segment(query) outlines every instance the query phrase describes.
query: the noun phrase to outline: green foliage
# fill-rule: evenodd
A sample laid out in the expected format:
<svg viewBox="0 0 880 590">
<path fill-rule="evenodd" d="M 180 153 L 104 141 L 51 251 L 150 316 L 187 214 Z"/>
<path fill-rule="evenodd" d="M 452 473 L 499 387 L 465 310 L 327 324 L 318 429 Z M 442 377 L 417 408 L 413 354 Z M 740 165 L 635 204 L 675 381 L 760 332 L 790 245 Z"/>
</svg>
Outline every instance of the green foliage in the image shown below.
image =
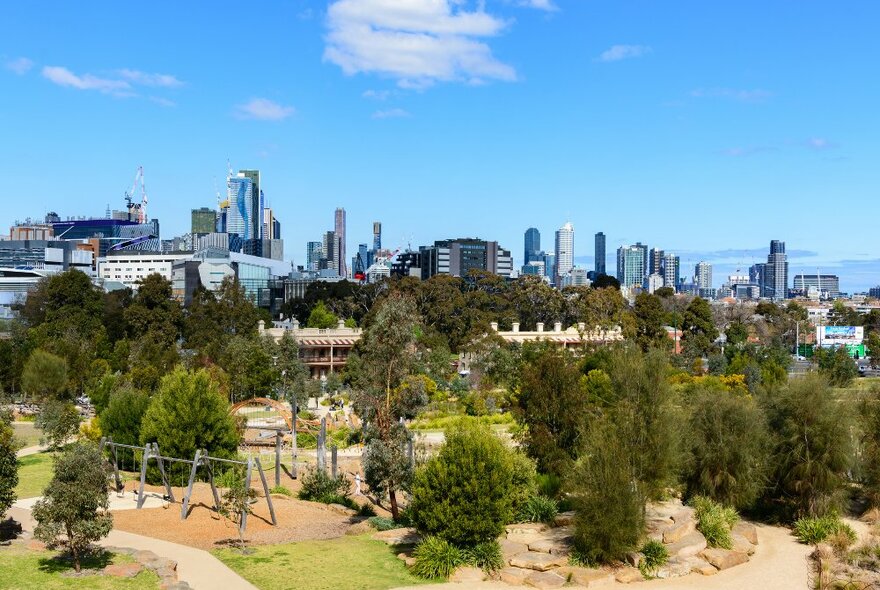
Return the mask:
<svg viewBox="0 0 880 590">
<path fill-rule="evenodd" d="M 51 449 L 58 449 L 70 438 L 78 432 L 81 420 L 80 413 L 72 403 L 68 401 L 51 400 L 44 403 L 36 419 L 36 427 L 41 429 L 47 442 Z"/>
<path fill-rule="evenodd" d="M 205 370 L 189 372 L 179 367 L 163 378 L 157 392 L 153 397 L 141 423 L 141 443 L 156 442 L 164 455 L 182 458 L 193 457 L 197 449 L 206 449 L 210 455 L 223 458 L 236 457 L 240 436 L 235 419 L 229 413 L 229 406 L 226 400 L 220 393 L 216 384 Z"/>
<path fill-rule="evenodd" d="M 306 327 L 311 328 L 329 329 L 338 327 L 338 317 L 329 310 L 323 301 L 319 301 L 311 311 L 309 315 Z"/>
<path fill-rule="evenodd" d="M 860 430 L 863 434 L 862 465 L 865 494 L 872 507 L 880 507 L 880 387 L 866 395 L 859 405 Z"/>
<path fill-rule="evenodd" d="M 219 363 L 229 377 L 229 384 L 232 401 L 237 401 L 254 397 L 272 397 L 274 388 L 280 377 L 280 373 L 273 360 L 274 343 L 270 338 L 264 339 L 249 337 L 234 336 L 228 340 L 219 359 Z"/>
<path fill-rule="evenodd" d="M 695 297 L 688 306 L 683 316 L 682 329 L 682 340 L 685 347 L 702 356 L 708 354 L 712 347 L 714 341 L 718 336 L 718 332 L 715 327 L 710 306 L 707 301 L 699 297 Z"/>
<path fill-rule="evenodd" d="M 256 497 L 256 491 L 250 488 L 245 481 L 246 476 L 243 467 L 237 464 L 231 471 L 235 473 L 230 485 L 223 493 L 220 504 L 217 509 L 218 513 L 233 524 L 238 532 L 240 549 L 244 551 L 244 533 L 241 529 L 240 525 L 243 518 L 252 513 L 252 502 Z"/>
<path fill-rule="evenodd" d="M 411 509 L 413 521 L 420 532 L 440 537 L 458 546 L 472 546 L 495 539 L 512 518 L 513 476 L 512 452 L 487 428 L 464 418 L 461 423 L 448 431 L 445 442 L 436 456 L 432 458 L 417 471 L 412 487 Z"/>
<path fill-rule="evenodd" d="M 661 542 L 654 540 L 648 540 L 639 551 L 643 554 L 643 558 L 639 565 L 639 569 L 646 578 L 654 575 L 658 569 L 667 563 L 669 556 L 666 546 Z"/>
<path fill-rule="evenodd" d="M 664 326 L 665 314 L 660 298 L 656 295 L 643 292 L 636 296 L 634 307 L 634 314 L 636 322 L 636 343 L 645 351 L 653 347 L 660 348 L 668 348 L 671 343 Z"/>
<path fill-rule="evenodd" d="M 302 486 L 299 492 L 299 499 L 324 503 L 345 503 L 337 501 L 341 498 L 347 498 L 350 493 L 350 482 L 346 476 L 341 473 L 335 478 L 331 477 L 326 471 L 318 469 L 308 469 L 302 478 Z"/>
<path fill-rule="evenodd" d="M 570 352 L 553 347 L 546 347 L 524 365 L 521 378 L 521 387 L 513 412 L 516 419 L 526 427 L 522 432 L 522 443 L 528 455 L 537 461 L 539 470 L 543 473 L 563 474 L 579 455 L 589 422 L 588 418 L 591 413 L 591 405 L 582 385 L 582 375 Z"/>
<path fill-rule="evenodd" d="M 852 447 L 853 417 L 848 406 L 837 401 L 827 383 L 820 375 L 809 374 L 803 377 L 793 378 L 785 389 L 767 395 L 763 400 L 771 432 L 776 436 L 773 456 L 777 457 L 771 486 L 768 490 L 769 500 L 781 509 L 783 518 L 797 518 L 803 516 L 821 516 L 841 506 L 853 457 Z"/>
<path fill-rule="evenodd" d="M 287 496 L 294 496 L 293 492 L 287 487 L 282 485 L 274 486 L 270 489 L 270 494 L 275 494 Z"/>
<path fill-rule="evenodd" d="M 19 463 L 16 454 L 18 447 L 11 424 L 12 416 L 8 411 L 0 410 L 0 520 L 2 520 L 6 512 L 16 500 L 15 488 L 18 484 L 19 477 L 18 472 Z"/>
<path fill-rule="evenodd" d="M 630 450 L 610 423 L 596 424 L 590 435 L 587 451 L 575 465 L 567 480 L 567 486 L 576 510 L 575 523 L 574 545 L 580 560 L 587 563 L 609 563 L 622 558 L 637 547 L 644 530 L 644 493 L 635 482 Z"/>
<path fill-rule="evenodd" d="M 519 514 L 525 504 L 530 498 L 538 493 L 538 488 L 537 481 L 538 477 L 536 469 L 535 462 L 518 449 L 511 452 L 512 466 L 512 482 L 511 507 L 511 513 L 515 515 Z"/>
<path fill-rule="evenodd" d="M 818 365 L 819 373 L 824 376 L 832 386 L 839 387 L 847 387 L 854 379 L 858 377 L 858 368 L 844 347 L 840 347 L 833 349 L 817 348 L 814 352 L 814 360 Z"/>
<path fill-rule="evenodd" d="M 723 504 L 743 508 L 751 506 L 762 493 L 767 482 L 771 441 L 763 411 L 750 397 L 717 392 L 703 391 L 691 397 L 691 413 L 688 423 L 690 434 L 690 460 L 684 473 L 688 496 L 699 495 L 706 496 Z"/>
<path fill-rule="evenodd" d="M 517 520 L 520 522 L 537 522 L 552 524 L 558 513 L 558 504 L 556 500 L 540 495 L 534 495 L 529 498 L 519 510 Z"/>
<path fill-rule="evenodd" d="M 368 519 L 368 521 L 372 527 L 379 531 L 384 531 L 396 529 L 401 528 L 401 525 L 389 518 L 380 517 L 376 516 L 373 516 Z"/>
<path fill-rule="evenodd" d="M 37 349 L 31 354 L 24 366 L 21 379 L 22 387 L 26 394 L 39 401 L 45 401 L 63 399 L 67 399 L 68 383 L 68 365 L 65 359 L 44 350 Z"/>
<path fill-rule="evenodd" d="M 798 519 L 794 524 L 794 536 L 803 544 L 814 545 L 830 539 L 836 535 L 840 535 L 849 541 L 850 545 L 857 540 L 857 534 L 850 526 L 842 521 L 837 513 L 833 512 L 821 517 L 806 517 Z"/>
<path fill-rule="evenodd" d="M 733 508 L 727 507 L 706 497 L 696 496 L 690 500 L 690 504 L 694 507 L 698 530 L 703 534 L 709 546 L 727 549 L 732 549 L 731 529 L 739 519 L 737 512 Z"/>
<path fill-rule="evenodd" d="M 138 446 L 141 440 L 141 425 L 150 403 L 150 398 L 148 394 L 130 387 L 124 387 L 112 393 L 107 407 L 100 415 L 101 425 L 104 435 L 112 438 L 114 442 L 124 444 Z"/>
<path fill-rule="evenodd" d="M 503 568 L 505 564 L 500 547 L 499 543 L 494 539 L 461 550 L 463 562 L 467 565 L 481 569 L 488 573 L 496 572 Z"/>
<path fill-rule="evenodd" d="M 460 566 L 464 564 L 464 557 L 458 548 L 439 536 L 428 536 L 417 545 L 413 553 L 415 562 L 411 569 L 413 574 L 423 579 L 447 579 Z"/>
<path fill-rule="evenodd" d="M 358 506 L 357 511 L 357 516 L 364 517 L 376 517 L 376 512 L 372 505 L 372 504 L 365 503 Z"/>
<path fill-rule="evenodd" d="M 63 546 L 70 552 L 77 571 L 79 571 L 81 559 L 91 543 L 105 537 L 112 528 L 112 517 L 108 511 L 108 474 L 107 465 L 95 445 L 73 443 L 57 458 L 53 478 L 44 492 L 43 497 L 34 507 L 32 514 L 37 523 L 33 536 L 51 548 Z"/>
<path fill-rule="evenodd" d="M 560 497 L 563 486 L 563 480 L 558 476 L 554 474 L 546 474 L 542 473 L 537 475 L 535 480 L 537 489 L 537 493 L 546 497 L 556 499 Z"/>
</svg>

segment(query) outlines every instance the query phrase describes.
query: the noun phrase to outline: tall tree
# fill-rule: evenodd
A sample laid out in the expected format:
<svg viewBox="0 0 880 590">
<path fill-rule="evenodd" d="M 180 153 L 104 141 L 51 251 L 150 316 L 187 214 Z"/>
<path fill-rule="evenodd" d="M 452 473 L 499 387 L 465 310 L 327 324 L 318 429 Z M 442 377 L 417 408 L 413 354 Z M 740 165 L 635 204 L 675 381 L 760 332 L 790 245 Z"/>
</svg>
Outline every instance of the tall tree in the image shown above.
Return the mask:
<svg viewBox="0 0 880 590">
<path fill-rule="evenodd" d="M 307 323 L 307 328 L 315 328 L 326 329 L 335 328 L 338 323 L 338 317 L 328 309 L 323 300 L 318 302 L 311 310 Z"/>
<path fill-rule="evenodd" d="M 695 297 L 688 306 L 683 315 L 682 330 L 682 339 L 686 348 L 696 354 L 703 356 L 708 354 L 712 347 L 715 340 L 718 336 L 718 332 L 714 324 L 711 308 L 706 300 L 700 297 Z"/>
<path fill-rule="evenodd" d="M 12 416 L 11 412 L 4 410 L 0 410 L 0 522 L 15 501 L 16 497 L 15 489 L 18 484 L 18 464 L 17 453 L 18 447 L 11 424 Z"/>
<path fill-rule="evenodd" d="M 32 353 L 24 367 L 22 375 L 22 387 L 25 393 L 40 401 L 63 399 L 69 399 L 68 392 L 68 368 L 66 360 L 54 354 L 38 349 Z"/>
<path fill-rule="evenodd" d="M 643 292 L 636 296 L 634 307 L 634 314 L 636 322 L 636 341 L 645 352 L 650 348 L 667 348 L 671 343 L 664 327 L 665 312 L 658 296 Z"/>
<path fill-rule="evenodd" d="M 418 363 L 418 340 L 419 318 L 413 301 L 406 296 L 392 295 L 383 301 L 373 320 L 364 332 L 348 362 L 347 375 L 354 392 L 354 408 L 368 424 L 365 437 L 364 466 L 366 483 L 378 494 L 388 493 L 393 518 L 398 518 L 397 490 L 408 488 L 412 475 L 412 466 L 404 450 L 410 435 L 400 419 L 412 418 L 427 401 L 424 392 L 415 387 L 403 387 L 404 381 L 414 373 Z"/>
</svg>

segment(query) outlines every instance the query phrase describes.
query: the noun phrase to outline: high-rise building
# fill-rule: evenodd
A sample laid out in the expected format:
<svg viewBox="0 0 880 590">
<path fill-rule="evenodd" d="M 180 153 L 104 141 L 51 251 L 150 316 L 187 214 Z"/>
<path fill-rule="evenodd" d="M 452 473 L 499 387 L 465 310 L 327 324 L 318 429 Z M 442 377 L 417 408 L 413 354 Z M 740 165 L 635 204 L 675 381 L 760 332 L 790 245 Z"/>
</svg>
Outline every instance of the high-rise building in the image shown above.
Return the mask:
<svg viewBox="0 0 880 590">
<path fill-rule="evenodd" d="M 877 299 L 880 299 L 880 285 L 877 286 L 869 288 L 868 295 L 869 297 Z"/>
<path fill-rule="evenodd" d="M 421 262 L 421 278 L 426 280 L 438 274 L 446 274 L 458 277 L 467 277 L 471 270 L 486 271 L 506 277 L 511 277 L 513 270 L 513 261 L 510 251 L 500 247 L 497 242 L 470 238 L 459 238 L 459 239 L 436 241 L 433 246 L 422 246 L 419 250 Z"/>
<path fill-rule="evenodd" d="M 702 291 L 704 289 L 708 290 L 712 288 L 712 265 L 708 262 L 702 261 L 695 265 L 694 276 L 696 285 L 698 290 Z"/>
<path fill-rule="evenodd" d="M 251 180 L 252 186 L 252 197 L 251 206 L 254 213 L 250 225 L 250 233 L 249 237 L 242 236 L 242 239 L 262 239 L 263 215 L 262 211 L 265 205 L 264 200 L 264 195 L 261 186 L 261 174 L 259 170 L 247 169 L 239 171 L 239 176 L 243 176 Z"/>
<path fill-rule="evenodd" d="M 334 230 L 337 237 L 338 259 L 338 272 L 341 277 L 348 277 L 346 262 L 346 213 L 344 208 L 337 208 L 335 212 L 335 223 Z"/>
<path fill-rule="evenodd" d="M 606 274 L 606 238 L 604 232 L 599 232 L 595 234 L 595 247 L 594 251 L 595 259 L 595 275 L 598 276 Z"/>
<path fill-rule="evenodd" d="M 574 229 L 571 222 L 567 222 L 555 233 L 555 269 L 554 284 L 561 285 L 561 279 L 574 267 Z"/>
<path fill-rule="evenodd" d="M 280 230 L 280 222 L 275 218 L 273 210 L 269 207 L 263 208 L 263 239 L 281 239 Z"/>
<path fill-rule="evenodd" d="M 770 246 L 770 251 L 767 262 L 763 268 L 762 297 L 766 297 L 774 300 L 781 300 L 787 298 L 788 294 L 787 292 L 788 266 L 787 257 L 785 253 L 785 242 L 777 240 L 772 240 Z"/>
<path fill-rule="evenodd" d="M 647 252 L 639 243 L 635 245 L 619 247 L 617 251 L 617 278 L 622 286 L 630 287 L 634 285 L 642 285 L 644 281 L 645 256 Z"/>
<path fill-rule="evenodd" d="M 655 248 L 651 248 L 649 254 L 648 275 L 655 274 L 664 276 L 663 267 L 664 258 L 665 254 L 663 250 Z"/>
<path fill-rule="evenodd" d="M 373 224 L 373 250 L 377 252 L 382 249 L 382 226 L 381 222 L 375 221 Z"/>
<path fill-rule="evenodd" d="M 524 251 L 523 264 L 526 265 L 534 261 L 539 260 L 541 249 L 541 239 L 539 230 L 533 227 L 528 229 L 527 229 L 524 235 Z"/>
<path fill-rule="evenodd" d="M 642 279 L 648 275 L 649 265 L 649 249 L 647 245 L 638 242 L 633 246 L 639 248 L 643 251 L 643 262 Z"/>
<path fill-rule="evenodd" d="M 663 270 L 664 286 L 669 287 L 678 291 L 680 271 L 680 258 L 671 253 L 663 256 Z"/>
<path fill-rule="evenodd" d="M 321 265 L 323 269 L 331 270 L 339 276 L 339 252 L 338 248 L 339 244 L 339 239 L 334 231 L 329 231 L 324 234 L 322 247 L 323 253 L 322 260 L 327 261 Z"/>
<path fill-rule="evenodd" d="M 191 233 L 193 236 L 198 235 L 203 235 L 215 232 L 217 213 L 212 209 L 205 207 L 201 208 L 191 210 Z"/>
<path fill-rule="evenodd" d="M 309 241 L 307 244 L 307 270 L 314 272 L 319 271 L 320 260 L 324 257 L 323 250 L 323 246 L 322 242 L 316 241 Z"/>
<path fill-rule="evenodd" d="M 840 296 L 839 279 L 838 275 L 822 274 L 795 274 L 793 278 L 793 290 L 799 292 L 800 295 L 808 296 L 811 289 L 815 290 L 818 297 L 830 299 L 835 299 Z"/>
<path fill-rule="evenodd" d="M 226 229 L 227 233 L 238 235 L 242 240 L 263 239 L 263 196 L 260 190 L 260 172 L 256 170 L 242 170 L 235 176 L 230 176 L 227 181 L 227 199 L 229 204 L 226 219 Z"/>
<path fill-rule="evenodd" d="M 552 252 L 548 253 L 544 252 L 542 258 L 544 262 L 545 275 L 550 282 L 554 281 L 555 265 L 555 259 L 556 261 L 555 253 Z"/>
</svg>

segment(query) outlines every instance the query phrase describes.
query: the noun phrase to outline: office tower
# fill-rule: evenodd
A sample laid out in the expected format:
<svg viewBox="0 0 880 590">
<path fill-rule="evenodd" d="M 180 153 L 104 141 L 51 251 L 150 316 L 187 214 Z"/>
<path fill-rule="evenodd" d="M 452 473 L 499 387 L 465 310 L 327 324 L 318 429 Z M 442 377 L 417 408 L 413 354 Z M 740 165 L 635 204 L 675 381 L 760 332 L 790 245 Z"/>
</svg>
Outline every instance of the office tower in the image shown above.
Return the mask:
<svg viewBox="0 0 880 590">
<path fill-rule="evenodd" d="M 648 246 L 643 244 L 640 242 L 636 242 L 635 246 L 643 251 L 643 261 L 642 278 L 648 275 L 649 251 Z"/>
<path fill-rule="evenodd" d="M 556 261 L 555 253 L 552 252 L 548 253 L 543 253 L 542 259 L 544 260 L 545 275 L 551 283 L 554 279 L 555 267 L 555 259 Z"/>
<path fill-rule="evenodd" d="M 786 299 L 787 295 L 788 264 L 785 252 L 785 242 L 777 240 L 772 240 L 770 246 L 770 253 L 764 268 L 762 290 L 762 296 L 777 300 Z"/>
<path fill-rule="evenodd" d="M 373 224 L 373 250 L 377 252 L 382 249 L 382 226 L 381 222 L 375 221 Z"/>
<path fill-rule="evenodd" d="M 665 254 L 663 250 L 655 248 L 652 248 L 649 253 L 648 275 L 656 274 L 661 276 L 664 274 L 663 269 L 663 263 Z"/>
<path fill-rule="evenodd" d="M 524 265 L 528 265 L 529 263 L 540 259 L 539 258 L 541 249 L 540 238 L 540 231 L 534 227 L 527 229 L 524 235 Z"/>
<path fill-rule="evenodd" d="M 678 290 L 680 271 L 680 258 L 671 253 L 665 255 L 663 258 L 663 270 L 664 286 L 673 288 L 674 290 Z"/>
<path fill-rule="evenodd" d="M 227 233 L 238 235 L 241 239 L 252 239 L 256 237 L 253 232 L 254 222 L 254 217 L 257 213 L 254 203 L 254 186 L 252 180 L 240 172 L 237 176 L 230 176 L 227 181 L 228 203 L 228 210 L 226 220 L 226 229 Z"/>
<path fill-rule="evenodd" d="M 606 274 L 606 240 L 604 232 L 599 232 L 595 234 L 595 248 L 594 252 L 595 256 L 595 273 L 596 277 Z"/>
<path fill-rule="evenodd" d="M 793 289 L 800 292 L 805 296 L 809 296 L 811 290 L 815 290 L 816 294 L 821 298 L 835 299 L 840 296 L 839 279 L 838 275 L 822 274 L 796 274 L 793 278 Z"/>
<path fill-rule="evenodd" d="M 573 268 L 574 252 L 574 229 L 571 223 L 567 222 L 555 233 L 555 249 L 556 263 L 554 281 L 555 285 L 561 285 L 561 278 L 569 272 Z"/>
<path fill-rule="evenodd" d="M 342 276 L 339 273 L 339 252 L 338 248 L 339 244 L 339 239 L 334 231 L 329 231 L 324 234 L 322 246 L 323 254 L 322 259 L 326 260 L 326 265 L 321 265 L 325 268 L 336 272 L 338 276 Z"/>
<path fill-rule="evenodd" d="M 316 241 L 309 241 L 307 244 L 307 270 L 315 272 L 319 269 L 320 260 L 324 257 L 323 252 L 323 246 L 322 242 Z"/>
<path fill-rule="evenodd" d="M 191 210 L 191 235 L 202 235 L 215 232 L 217 214 L 214 210 L 206 207 Z"/>
<path fill-rule="evenodd" d="M 700 261 L 695 267 L 694 275 L 697 288 L 699 291 L 712 289 L 712 265 L 705 261 Z"/>
<path fill-rule="evenodd" d="M 339 276 L 344 277 L 348 276 L 346 264 L 346 213 L 344 208 L 337 208 L 335 212 L 335 223 L 334 230 L 337 238 L 338 258 L 338 267 Z"/>
<path fill-rule="evenodd" d="M 639 244 L 635 245 L 619 247 L 617 251 L 617 278 L 621 285 L 629 287 L 635 285 L 642 285 L 644 281 L 644 274 L 646 249 Z"/>
<path fill-rule="evenodd" d="M 242 239 L 262 239 L 263 214 L 262 211 L 264 207 L 264 195 L 261 186 L 261 174 L 259 170 L 239 170 L 238 175 L 250 179 L 252 186 L 251 202 L 250 206 L 253 212 L 250 222 L 249 233 L 248 237 L 241 235 Z"/>
<path fill-rule="evenodd" d="M 263 209 L 263 226 L 262 231 L 263 239 L 281 239 L 280 230 L 280 222 L 275 218 L 273 210 L 267 207 Z"/>
<path fill-rule="evenodd" d="M 497 242 L 470 238 L 461 238 L 457 239 L 436 241 L 433 246 L 423 246 L 419 248 L 419 252 L 421 260 L 421 279 L 426 280 L 438 274 L 447 274 L 452 276 L 467 278 L 471 270 L 486 271 L 506 277 L 511 276 L 513 269 L 513 261 L 510 251 L 500 247 Z"/>
<path fill-rule="evenodd" d="M 352 259 L 356 262 L 359 256 L 360 258 L 360 263 L 362 266 L 361 270 L 365 272 L 372 264 L 372 257 L 369 250 L 368 244 L 364 243 L 359 244 L 358 255 Z M 354 273 L 356 274 L 358 270 L 356 263 L 352 268 Z"/>
</svg>

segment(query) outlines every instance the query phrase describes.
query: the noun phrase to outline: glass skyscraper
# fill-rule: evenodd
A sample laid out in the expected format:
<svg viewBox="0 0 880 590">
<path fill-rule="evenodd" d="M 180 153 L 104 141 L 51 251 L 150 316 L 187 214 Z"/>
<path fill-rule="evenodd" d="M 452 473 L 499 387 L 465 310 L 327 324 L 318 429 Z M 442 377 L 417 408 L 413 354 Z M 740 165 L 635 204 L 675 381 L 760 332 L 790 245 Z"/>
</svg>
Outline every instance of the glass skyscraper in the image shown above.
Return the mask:
<svg viewBox="0 0 880 590">
<path fill-rule="evenodd" d="M 595 234 L 595 273 L 597 277 L 606 274 L 606 240 L 604 232 L 599 232 Z"/>
<path fill-rule="evenodd" d="M 556 263 L 554 282 L 557 286 L 561 285 L 562 278 L 573 268 L 574 254 L 574 229 L 572 224 L 568 222 L 561 227 L 556 233 L 555 248 L 555 265 Z"/>
<path fill-rule="evenodd" d="M 541 246 L 541 239 L 539 230 L 533 227 L 528 229 L 527 229 L 524 235 L 524 266 L 531 262 L 540 260 Z"/>
<path fill-rule="evenodd" d="M 230 176 L 227 181 L 227 196 L 229 203 L 229 208 L 226 221 L 226 231 L 230 234 L 236 234 L 243 240 L 262 239 L 263 216 L 262 211 L 262 196 L 259 190 L 259 171 L 240 171 L 236 176 Z"/>
</svg>

